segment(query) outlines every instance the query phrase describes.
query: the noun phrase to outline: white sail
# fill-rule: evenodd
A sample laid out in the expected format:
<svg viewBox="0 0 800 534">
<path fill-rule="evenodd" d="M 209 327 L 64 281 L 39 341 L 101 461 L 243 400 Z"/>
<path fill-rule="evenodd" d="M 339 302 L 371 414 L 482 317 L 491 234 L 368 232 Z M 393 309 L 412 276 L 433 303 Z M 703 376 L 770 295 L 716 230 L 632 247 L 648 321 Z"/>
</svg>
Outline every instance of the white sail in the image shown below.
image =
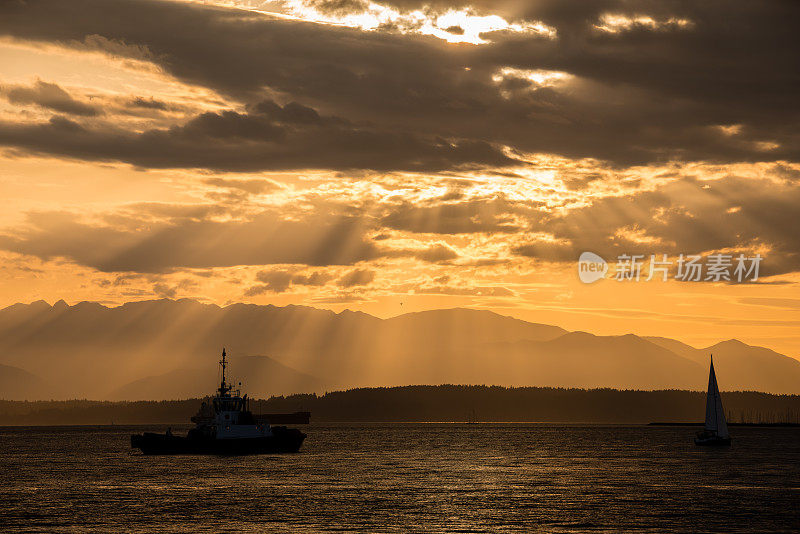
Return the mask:
<svg viewBox="0 0 800 534">
<path fill-rule="evenodd" d="M 705 425 L 705 429 L 714 432 L 719 438 L 729 438 L 728 428 L 722 404 L 721 397 L 718 387 L 712 359 L 710 369 L 707 397 Z"/>
</svg>

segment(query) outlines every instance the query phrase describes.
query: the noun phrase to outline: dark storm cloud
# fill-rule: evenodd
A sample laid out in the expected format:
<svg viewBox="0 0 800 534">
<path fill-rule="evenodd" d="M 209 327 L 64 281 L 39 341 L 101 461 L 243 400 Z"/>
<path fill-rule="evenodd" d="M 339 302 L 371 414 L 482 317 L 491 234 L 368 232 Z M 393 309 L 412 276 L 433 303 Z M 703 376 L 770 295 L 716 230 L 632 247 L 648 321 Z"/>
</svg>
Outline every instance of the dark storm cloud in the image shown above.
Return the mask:
<svg viewBox="0 0 800 534">
<path fill-rule="evenodd" d="M 246 296 L 252 296 L 268 292 L 281 293 L 285 291 L 291 286 L 293 274 L 290 271 L 265 271 L 258 273 L 256 277 L 258 281 L 262 282 L 263 284 L 250 287 L 245 293 Z"/>
<path fill-rule="evenodd" d="M 315 9 L 324 14 L 339 16 L 363 12 L 369 8 L 369 3 L 365 0 L 304 0 L 304 5 Z"/>
<path fill-rule="evenodd" d="M 698 254 L 722 250 L 740 251 L 752 256 L 752 251 L 762 247 L 768 247 L 761 271 L 763 276 L 800 270 L 800 237 L 796 231 L 797 222 L 800 218 L 800 186 L 789 183 L 778 184 L 770 181 L 730 177 L 708 182 L 686 179 L 676 181 L 653 191 L 639 192 L 627 196 L 598 199 L 587 207 L 571 210 L 561 215 L 545 216 L 531 225 L 530 230 L 551 233 L 558 242 L 538 241 L 519 246 L 514 250 L 517 254 L 549 260 L 574 262 L 583 251 L 592 251 L 611 261 L 621 254 L 661 255 Z"/>
<path fill-rule="evenodd" d="M 162 273 L 178 270 L 249 265 L 288 265 L 325 266 L 348 265 L 385 258 L 409 258 L 430 263 L 448 261 L 459 257 L 453 249 L 440 243 L 417 249 L 393 248 L 384 244 L 378 247 L 368 236 L 374 229 L 374 220 L 368 217 L 353 217 L 318 208 L 310 212 L 289 213 L 288 207 L 281 213 L 266 211 L 242 220 L 217 221 L 220 215 L 235 215 L 217 206 L 190 206 L 153 203 L 129 204 L 124 210 L 106 216 L 101 222 L 92 224 L 82 221 L 77 214 L 62 212 L 42 212 L 28 214 L 28 225 L 0 231 L 0 249 L 33 256 L 46 260 L 62 258 L 105 272 Z M 321 269 L 306 272 L 289 271 L 290 277 L 276 274 L 284 271 L 266 271 L 257 278 L 266 288 L 251 290 L 280 292 L 291 285 L 322 286 L 335 278 Z M 340 284 L 363 285 L 364 274 L 341 278 Z"/>
<path fill-rule="evenodd" d="M 412 256 L 424 261 L 434 263 L 446 262 L 458 258 L 458 254 L 453 249 L 446 245 L 440 243 L 419 251 L 413 251 L 408 254 Z"/>
<path fill-rule="evenodd" d="M 470 2 L 479 14 L 498 13 L 512 20 L 541 21 L 557 29 L 554 40 L 537 34 L 502 32 L 491 35 L 492 43 L 479 46 L 452 46 L 433 37 L 387 31 L 364 32 L 356 29 L 273 18 L 253 13 L 168 2 L 76 0 L 72 3 L 44 0 L 0 6 L 0 33 L 21 38 L 64 43 L 107 42 L 113 53 L 141 55 L 141 51 L 166 71 L 187 82 L 208 86 L 250 103 L 261 99 L 264 89 L 359 124 L 366 120 L 381 126 L 354 138 L 360 142 L 377 134 L 379 147 L 399 141 L 383 131 L 503 144 L 525 151 L 556 153 L 571 157 L 595 157 L 622 165 L 669 160 L 757 161 L 798 160 L 800 105 L 795 96 L 800 85 L 796 28 L 800 6 L 795 2 L 753 2 L 746 0 L 718 2 L 604 0 L 600 1 Z M 641 23 L 614 34 L 596 29 L 605 13 L 652 17 L 655 21 L 686 20 L 688 25 L 667 24 L 655 29 Z M 509 72 L 499 81 L 492 80 L 502 68 L 558 70 L 576 76 L 563 86 L 540 86 L 518 73 Z M 356 12 L 363 7 L 361 2 L 313 2 L 325 12 Z M 79 147 L 57 147 L 52 144 L 39 149 L 92 157 Z M 386 2 L 402 9 L 416 9 L 418 2 Z M 462 4 L 435 1 L 430 8 L 441 10 Z M 736 134 L 724 133 L 718 125 L 742 125 Z M 400 145 L 412 150 L 420 148 L 400 136 Z M 188 163 L 179 150 L 174 166 Z M 452 164 L 452 158 L 437 156 L 440 165 Z M 288 164 L 279 158 L 272 167 Z M 200 166 L 213 163 L 200 157 Z M 397 162 L 378 167 L 386 170 Z"/>
<path fill-rule="evenodd" d="M 258 103 L 249 113 L 226 111 L 198 115 L 182 125 L 166 129 L 153 129 L 140 133 L 124 131 L 110 126 L 85 126 L 64 117 L 54 117 L 47 123 L 27 124 L 0 122 L 0 143 L 25 149 L 35 153 L 45 153 L 90 160 L 119 161 L 150 168 L 203 168 L 231 171 L 245 171 L 310 168 L 435 171 L 455 168 L 506 165 L 516 162 L 486 142 L 471 140 L 450 140 L 356 125 L 336 117 L 322 117 L 313 109 L 294 103 L 281 107 L 270 101 Z"/>
<path fill-rule="evenodd" d="M 377 272 L 367 269 L 357 269 L 347 273 L 341 277 L 336 282 L 337 286 L 347 288 L 358 286 L 362 286 L 370 284 L 375 278 Z"/>
<path fill-rule="evenodd" d="M 453 234 L 482 232 L 491 233 L 511 233 L 521 230 L 508 216 L 515 212 L 519 212 L 522 207 L 520 204 L 511 205 L 502 197 L 491 199 L 472 199 L 468 201 L 450 202 L 439 202 L 425 207 L 405 202 L 398 206 L 392 207 L 389 213 L 383 217 L 381 223 L 388 228 L 419 233 Z"/>
<path fill-rule="evenodd" d="M 444 242 L 431 243 L 425 248 L 393 248 L 386 221 L 407 220 L 391 213 L 408 214 L 408 205 L 388 203 L 377 208 L 377 215 L 311 202 L 312 211 L 265 212 L 242 219 L 245 214 L 214 205 L 132 204 L 92 225 L 69 213 L 31 213 L 28 225 L 9 229 L 0 238 L 0 249 L 35 256 L 45 260 L 61 257 L 106 272 L 160 273 L 180 269 L 194 269 L 243 265 L 350 265 L 390 258 L 410 258 L 429 263 L 447 263 L 459 259 L 459 253 Z M 757 249 L 764 254 L 761 276 L 800 271 L 800 238 L 795 230 L 800 214 L 800 185 L 792 182 L 730 177 L 711 181 L 682 178 L 651 191 L 640 191 L 617 197 L 596 198 L 587 206 L 560 211 L 522 201 L 464 199 L 445 203 L 463 215 L 440 227 L 427 224 L 406 225 L 400 232 L 468 236 L 487 233 L 485 226 L 472 226 L 473 202 L 483 207 L 493 203 L 502 208 L 494 211 L 512 219 L 522 235 L 547 235 L 551 238 L 526 238 L 494 228 L 489 233 L 505 236 L 513 254 L 549 261 L 574 263 L 582 251 L 592 251 L 613 262 L 620 254 L 666 255 L 705 254 L 721 250 L 753 254 Z M 334 280 L 334 276 L 324 270 L 283 269 L 260 276 L 252 292 L 281 292 L 293 285 L 322 286 Z M 498 259 L 473 257 L 471 265 L 496 264 Z M 347 286 L 349 278 L 342 278 L 337 284 Z M 239 220 L 224 220 L 235 214 Z M 379 241 L 368 236 L 388 237 Z"/>
<path fill-rule="evenodd" d="M 175 298 L 177 294 L 177 288 L 168 285 L 162 282 L 158 282 L 153 285 L 153 292 L 160 297 L 169 298 Z"/>
<path fill-rule="evenodd" d="M 335 278 L 332 274 L 322 271 L 314 271 L 307 273 L 299 273 L 287 270 L 278 270 L 276 271 L 262 271 L 256 274 L 256 280 L 261 283 L 250 287 L 245 291 L 245 296 L 253 296 L 263 294 L 268 292 L 279 293 L 286 292 L 292 285 L 309 286 L 323 286 Z"/>
<path fill-rule="evenodd" d="M 311 286 L 322 286 L 334 278 L 332 274 L 321 271 L 314 271 L 306 273 L 294 274 L 292 278 L 292 283 L 296 285 Z"/>
<path fill-rule="evenodd" d="M 147 99 L 142 97 L 134 97 L 129 103 L 129 107 L 151 109 L 156 110 L 165 111 L 170 108 L 165 102 L 151 98 Z"/>
<path fill-rule="evenodd" d="M 0 95 L 4 96 L 10 103 L 20 105 L 35 105 L 62 113 L 81 116 L 94 116 L 100 113 L 95 107 L 77 100 L 57 84 L 45 82 L 40 80 L 31 86 L 17 85 L 0 86 Z"/>
<path fill-rule="evenodd" d="M 17 229 L 12 235 L 0 236 L 0 248 L 47 259 L 61 256 L 105 272 L 129 271 L 144 272 L 163 272 L 178 268 L 197 268 L 242 265 L 291 264 L 324 265 L 345 265 L 379 257 L 379 250 L 364 237 L 365 229 L 360 221 L 345 217 L 310 216 L 300 221 L 287 221 L 272 213 L 264 213 L 247 221 L 221 222 L 206 220 L 180 219 L 171 224 L 159 224 L 137 229 L 130 229 L 84 224 L 71 214 L 44 213 L 32 215 L 28 230 Z"/>
</svg>

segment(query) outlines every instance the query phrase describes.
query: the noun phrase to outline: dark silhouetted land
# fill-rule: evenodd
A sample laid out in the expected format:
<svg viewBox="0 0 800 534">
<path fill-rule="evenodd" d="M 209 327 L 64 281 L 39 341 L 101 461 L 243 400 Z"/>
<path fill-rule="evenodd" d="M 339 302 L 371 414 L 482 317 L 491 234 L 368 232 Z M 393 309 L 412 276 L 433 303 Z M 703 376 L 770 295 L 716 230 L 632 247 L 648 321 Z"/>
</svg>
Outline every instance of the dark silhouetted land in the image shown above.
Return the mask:
<svg viewBox="0 0 800 534">
<path fill-rule="evenodd" d="M 702 421 L 704 415 L 705 394 L 701 392 L 674 390 L 654 391 L 623 391 L 606 389 L 508 388 L 501 387 L 443 385 L 439 386 L 412 386 L 388 388 L 367 388 L 333 392 L 322 395 L 306 394 L 275 397 L 265 400 L 253 400 L 252 407 L 256 413 L 312 411 L 312 422 L 419 421 L 466 421 L 474 410 L 478 421 L 495 421 L 634 423 Z M 199 406 L 201 399 L 175 401 L 104 402 L 83 400 L 22 402 L 18 401 L 0 401 L 0 425 L 37 425 L 187 423 Z M 723 400 L 731 422 L 800 422 L 800 395 L 776 395 L 754 392 L 727 392 Z"/>
</svg>

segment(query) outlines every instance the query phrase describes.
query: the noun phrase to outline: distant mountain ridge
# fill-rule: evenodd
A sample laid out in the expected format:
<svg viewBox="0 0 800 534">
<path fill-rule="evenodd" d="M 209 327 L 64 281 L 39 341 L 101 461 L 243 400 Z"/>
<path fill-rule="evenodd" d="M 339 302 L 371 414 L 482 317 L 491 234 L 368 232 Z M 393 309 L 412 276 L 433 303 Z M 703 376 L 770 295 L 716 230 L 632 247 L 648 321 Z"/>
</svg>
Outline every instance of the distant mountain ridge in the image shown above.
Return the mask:
<svg viewBox="0 0 800 534">
<path fill-rule="evenodd" d="M 180 368 L 162 374 L 146 377 L 130 382 L 111 392 L 105 397 L 109 400 L 167 400 L 166 395 L 171 395 L 178 399 L 198 398 L 208 395 L 219 387 L 217 363 L 208 362 L 198 368 Z M 270 395 L 288 395 L 296 393 L 310 393 L 320 390 L 324 385 L 318 378 L 296 371 L 266 356 L 232 356 L 230 360 L 230 367 L 234 372 L 229 377 L 235 388 L 241 379 L 246 381 L 247 391 L 268 391 Z"/>
<path fill-rule="evenodd" d="M 40 396 L 40 392 L 44 392 L 48 390 L 54 391 L 49 398 L 60 398 L 60 392 L 55 392 L 53 386 L 47 383 L 39 377 L 22 369 L 12 366 L 0 364 L 0 398 L 11 400 L 43 400 L 48 397 Z"/>
<path fill-rule="evenodd" d="M 482 310 L 450 309 L 411 313 L 384 320 L 361 312 L 344 311 L 340 313 L 310 307 L 237 304 L 222 307 L 186 299 L 176 300 L 163 299 L 128 303 L 112 308 L 88 301 L 69 306 L 62 300 L 52 306 L 42 301 L 0 309 L 0 364 L 17 370 L 0 369 L 0 398 L 18 399 L 83 398 L 124 400 L 188 398 L 213 392 L 219 352 L 224 345 L 234 357 L 231 368 L 251 396 L 260 397 L 298 392 L 320 392 L 357 387 L 452 383 L 521 386 L 638 389 L 679 388 L 701 390 L 705 388 L 709 353 L 713 352 L 720 386 L 725 390 L 756 390 L 774 393 L 800 393 L 800 362 L 770 350 L 731 340 L 700 349 L 666 338 L 634 336 L 597 336 L 583 332 L 568 332 L 556 326 L 532 323 Z"/>
</svg>

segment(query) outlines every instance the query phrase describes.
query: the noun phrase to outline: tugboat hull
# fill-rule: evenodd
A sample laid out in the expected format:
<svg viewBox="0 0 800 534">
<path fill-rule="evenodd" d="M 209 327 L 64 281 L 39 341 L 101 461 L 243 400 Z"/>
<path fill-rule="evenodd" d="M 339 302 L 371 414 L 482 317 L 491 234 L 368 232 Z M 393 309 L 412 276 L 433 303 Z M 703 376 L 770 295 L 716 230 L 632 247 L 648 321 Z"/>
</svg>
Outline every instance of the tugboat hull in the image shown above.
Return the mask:
<svg viewBox="0 0 800 534">
<path fill-rule="evenodd" d="M 296 429 L 288 429 L 284 427 L 272 427 L 272 435 L 263 437 L 224 439 L 220 439 L 201 437 L 187 437 L 153 433 L 135 434 L 131 436 L 131 447 L 140 449 L 145 455 L 209 454 L 214 455 L 238 455 L 284 453 L 298 452 L 307 435 Z"/>
</svg>

